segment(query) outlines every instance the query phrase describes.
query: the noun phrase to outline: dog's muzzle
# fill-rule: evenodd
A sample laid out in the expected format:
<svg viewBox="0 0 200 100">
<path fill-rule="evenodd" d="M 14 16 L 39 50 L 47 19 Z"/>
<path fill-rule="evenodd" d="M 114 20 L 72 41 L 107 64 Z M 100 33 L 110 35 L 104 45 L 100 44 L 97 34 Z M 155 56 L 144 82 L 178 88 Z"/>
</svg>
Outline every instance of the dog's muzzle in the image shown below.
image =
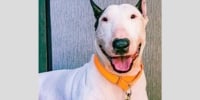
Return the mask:
<svg viewBox="0 0 200 100">
<path fill-rule="evenodd" d="M 113 41 L 113 48 L 116 53 L 114 53 L 118 56 L 111 56 L 107 54 L 104 50 L 100 44 L 100 47 L 101 49 L 104 54 L 108 59 L 109 60 L 111 65 L 113 69 L 114 70 L 119 73 L 124 73 L 129 72 L 132 68 L 134 62 L 137 57 L 139 56 L 140 50 L 142 44 L 140 43 L 139 45 L 138 43 L 137 50 L 134 54 L 130 55 L 124 55 L 128 52 L 129 44 L 129 40 L 125 39 L 117 39 Z"/>
</svg>

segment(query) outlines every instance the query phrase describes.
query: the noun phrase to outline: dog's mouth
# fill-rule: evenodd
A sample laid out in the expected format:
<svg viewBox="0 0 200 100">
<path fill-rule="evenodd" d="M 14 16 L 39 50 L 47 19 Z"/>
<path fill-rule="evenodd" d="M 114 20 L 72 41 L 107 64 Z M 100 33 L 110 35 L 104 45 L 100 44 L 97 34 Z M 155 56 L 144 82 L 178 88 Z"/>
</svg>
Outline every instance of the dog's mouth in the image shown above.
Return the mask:
<svg viewBox="0 0 200 100">
<path fill-rule="evenodd" d="M 136 52 L 132 55 L 121 55 L 112 57 L 110 56 L 101 48 L 102 51 L 106 56 L 109 60 L 112 67 L 116 72 L 121 73 L 125 73 L 130 71 L 136 58 L 139 56 L 141 46 L 141 42 L 138 46 L 138 48 Z"/>
</svg>

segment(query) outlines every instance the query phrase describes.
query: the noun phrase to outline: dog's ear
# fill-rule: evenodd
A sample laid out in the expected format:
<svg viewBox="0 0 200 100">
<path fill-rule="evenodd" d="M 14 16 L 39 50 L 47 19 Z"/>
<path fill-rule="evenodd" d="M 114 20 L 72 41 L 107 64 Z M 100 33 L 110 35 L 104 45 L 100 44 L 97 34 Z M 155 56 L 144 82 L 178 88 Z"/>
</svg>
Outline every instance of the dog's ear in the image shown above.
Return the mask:
<svg viewBox="0 0 200 100">
<path fill-rule="evenodd" d="M 136 5 L 136 6 L 145 18 L 147 15 L 146 2 L 146 0 L 139 0 L 137 4 Z"/>
<path fill-rule="evenodd" d="M 92 6 L 95 18 L 98 19 L 103 11 L 100 7 L 95 4 L 93 0 L 90 0 L 91 6 Z"/>
</svg>

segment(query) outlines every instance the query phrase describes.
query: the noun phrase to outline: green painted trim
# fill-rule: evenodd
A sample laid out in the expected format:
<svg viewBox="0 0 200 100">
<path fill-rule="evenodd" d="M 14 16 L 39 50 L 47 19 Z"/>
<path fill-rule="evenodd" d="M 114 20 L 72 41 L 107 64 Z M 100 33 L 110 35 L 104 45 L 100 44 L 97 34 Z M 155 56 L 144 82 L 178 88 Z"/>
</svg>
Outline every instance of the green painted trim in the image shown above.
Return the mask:
<svg viewBox="0 0 200 100">
<path fill-rule="evenodd" d="M 45 11 L 46 5 L 44 4 L 46 4 L 45 0 L 39 0 L 39 73 L 42 72 L 46 72 L 47 70 L 47 36 L 46 21 L 46 9 Z"/>
<path fill-rule="evenodd" d="M 50 0 L 45 0 L 45 4 L 46 14 L 46 30 L 47 28 L 46 32 L 47 46 L 47 71 L 52 71 L 52 45 L 51 30 L 51 19 L 50 15 L 51 17 L 50 10 Z"/>
</svg>

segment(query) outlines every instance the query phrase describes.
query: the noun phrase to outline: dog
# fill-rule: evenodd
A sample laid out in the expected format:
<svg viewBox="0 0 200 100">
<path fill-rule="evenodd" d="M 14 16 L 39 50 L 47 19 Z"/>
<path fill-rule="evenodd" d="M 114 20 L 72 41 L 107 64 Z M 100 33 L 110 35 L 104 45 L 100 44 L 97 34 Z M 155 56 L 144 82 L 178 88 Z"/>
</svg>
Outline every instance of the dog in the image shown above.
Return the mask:
<svg viewBox="0 0 200 100">
<path fill-rule="evenodd" d="M 66 70 L 59 70 L 47 72 L 39 74 L 39 100 L 148 100 L 146 89 L 146 80 L 143 68 L 142 57 L 143 50 L 145 46 L 146 39 L 146 33 L 145 29 L 148 22 L 147 12 L 146 5 L 146 0 L 139 0 L 135 7 L 129 4 L 111 5 L 104 9 L 101 8 L 91 0 L 90 1 L 94 14 L 95 19 L 96 17 L 95 28 L 96 33 L 95 46 L 96 52 L 92 56 L 90 61 L 81 67 L 76 69 Z"/>
</svg>

